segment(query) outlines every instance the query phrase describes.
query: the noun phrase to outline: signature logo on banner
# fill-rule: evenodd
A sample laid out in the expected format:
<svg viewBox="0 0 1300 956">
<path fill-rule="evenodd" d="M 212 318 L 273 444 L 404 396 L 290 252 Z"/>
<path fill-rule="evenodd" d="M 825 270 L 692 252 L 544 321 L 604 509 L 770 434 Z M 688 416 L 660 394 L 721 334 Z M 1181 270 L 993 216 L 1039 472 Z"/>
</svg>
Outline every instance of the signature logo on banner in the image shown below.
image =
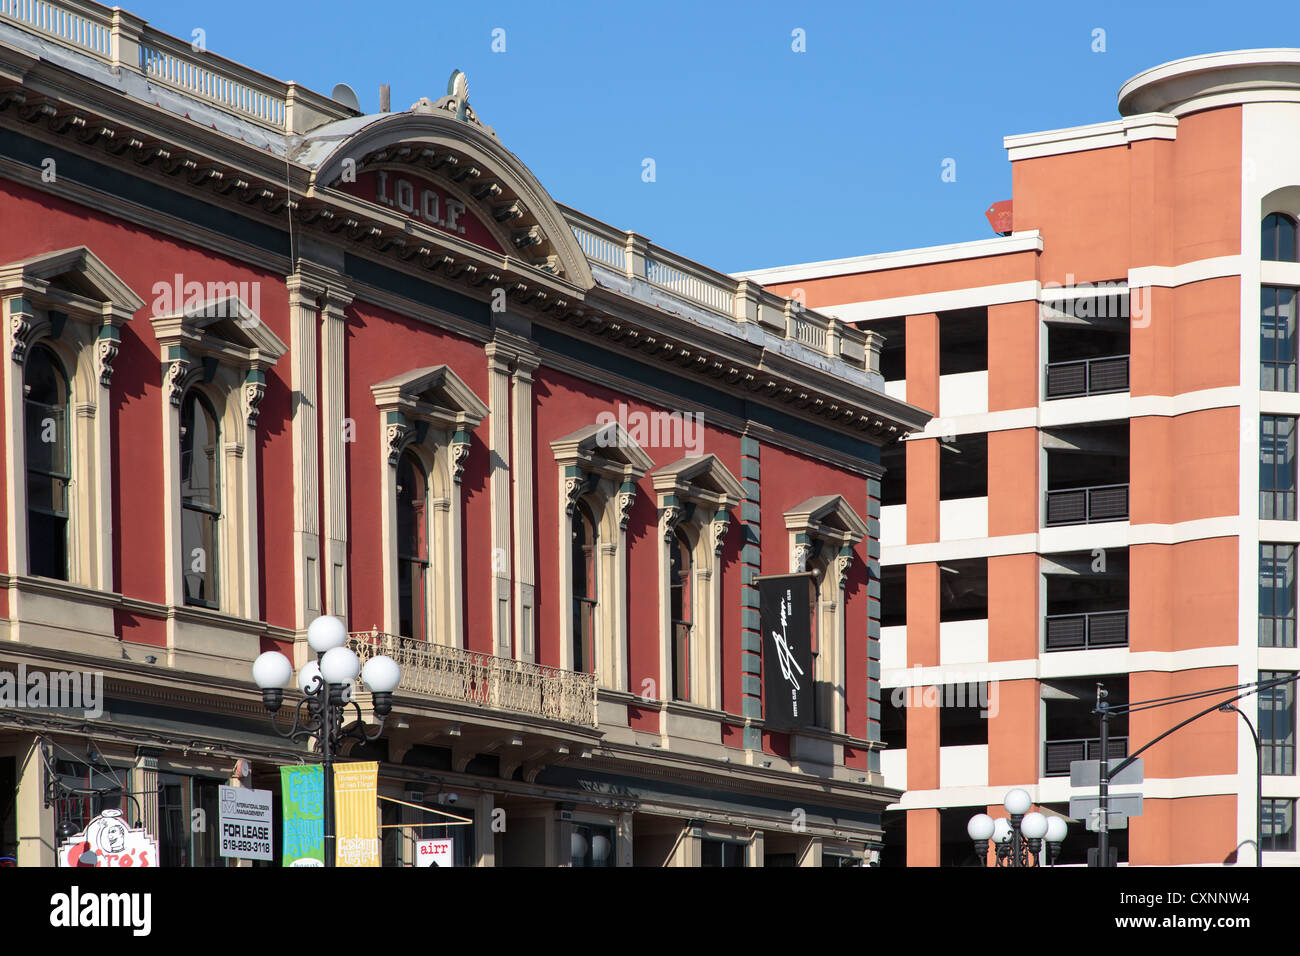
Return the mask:
<svg viewBox="0 0 1300 956">
<path fill-rule="evenodd" d="M 792 686 L 792 698 L 795 716 L 798 714 L 798 707 L 797 692 L 800 688 L 800 684 L 794 674 L 796 670 L 801 677 L 804 673 L 795 660 L 792 650 L 786 638 L 787 615 L 789 610 L 790 592 L 787 591 L 786 596 L 781 599 L 780 612 L 781 631 L 779 635 L 775 630 L 771 632 L 777 654 L 777 660 L 781 670 L 783 678 Z"/>
</svg>

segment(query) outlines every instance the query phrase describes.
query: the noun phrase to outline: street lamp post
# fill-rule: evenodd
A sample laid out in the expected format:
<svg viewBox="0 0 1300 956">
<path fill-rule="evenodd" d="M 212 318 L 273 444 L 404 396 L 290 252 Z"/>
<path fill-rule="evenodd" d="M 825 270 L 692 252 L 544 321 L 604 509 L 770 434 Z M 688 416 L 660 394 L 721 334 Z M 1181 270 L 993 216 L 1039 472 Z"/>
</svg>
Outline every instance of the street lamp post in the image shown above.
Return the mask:
<svg viewBox="0 0 1300 956">
<path fill-rule="evenodd" d="M 986 866 L 989 841 L 995 845 L 995 866 L 1016 868 L 1038 866 L 1038 856 L 1045 838 L 1048 845 L 1048 864 L 1054 866 L 1061 844 L 1067 833 L 1067 826 L 1062 818 L 1054 816 L 1049 818 L 1039 812 L 1031 812 L 1032 799 L 1025 790 L 1017 788 L 1007 794 L 1004 804 L 1009 816 L 995 820 L 987 814 L 981 813 L 970 817 L 967 828 L 981 866 Z"/>
<path fill-rule="evenodd" d="M 1254 841 L 1256 853 L 1256 867 L 1262 867 L 1262 814 L 1263 810 L 1262 799 L 1262 751 L 1260 738 L 1253 723 L 1245 713 L 1232 703 L 1228 702 L 1224 704 L 1218 709 L 1222 712 L 1236 712 L 1244 720 L 1252 735 L 1256 754 L 1256 778 L 1257 786 L 1256 815 L 1256 836 Z"/>
<path fill-rule="evenodd" d="M 309 625 L 307 639 L 318 658 L 306 664 L 298 673 L 297 685 L 304 695 L 294 708 L 292 726 L 283 730 L 276 722 L 275 716 L 283 704 L 283 689 L 293 677 L 292 663 L 281 653 L 272 650 L 262 654 L 252 663 L 253 679 L 262 691 L 264 705 L 271 714 L 272 728 L 281 736 L 295 741 L 315 737 L 320 747 L 323 771 L 324 865 L 334 867 L 335 822 L 333 812 L 333 766 L 335 757 L 345 739 L 372 742 L 382 734 L 385 718 L 392 710 L 392 694 L 400 682 L 401 672 L 396 662 L 382 655 L 371 658 L 363 668 L 357 655 L 347 647 L 347 627 L 338 617 L 320 616 Z M 358 676 L 373 695 L 374 712 L 380 718 L 374 733 L 365 733 L 360 707 L 352 698 L 352 685 Z M 356 722 L 345 729 L 344 721 L 348 705 L 355 709 Z"/>
</svg>

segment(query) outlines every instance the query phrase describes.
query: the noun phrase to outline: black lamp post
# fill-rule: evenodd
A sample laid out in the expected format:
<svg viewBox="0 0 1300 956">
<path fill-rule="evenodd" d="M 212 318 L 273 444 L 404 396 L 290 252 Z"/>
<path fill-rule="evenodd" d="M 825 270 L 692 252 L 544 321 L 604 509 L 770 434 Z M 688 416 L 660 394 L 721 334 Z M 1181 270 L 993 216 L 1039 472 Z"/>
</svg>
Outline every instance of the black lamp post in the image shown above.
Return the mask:
<svg viewBox="0 0 1300 956">
<path fill-rule="evenodd" d="M 296 741 L 314 737 L 318 741 L 322 757 L 323 783 L 324 865 L 334 867 L 336 839 L 333 800 L 333 763 L 343 742 L 348 739 L 370 743 L 382 734 L 385 718 L 392 710 L 392 694 L 400 682 L 400 668 L 392 659 L 381 655 L 371 658 L 363 668 L 357 655 L 347 647 L 347 626 L 337 617 L 321 616 L 309 625 L 307 641 L 318 657 L 299 670 L 297 683 L 304 696 L 295 706 L 292 727 L 284 729 L 277 725 L 274 716 L 283 704 L 283 689 L 293 676 L 292 664 L 284 655 L 274 651 L 263 652 L 252 665 L 254 681 L 262 690 L 264 705 L 272 715 L 272 727 L 280 736 Z M 374 711 L 379 716 L 379 725 L 372 734 L 365 733 L 360 706 L 351 699 L 352 685 L 358 674 L 373 696 Z M 345 730 L 344 721 L 349 704 L 355 709 L 356 722 Z"/>
<path fill-rule="evenodd" d="M 1009 816 L 995 819 L 984 813 L 974 815 L 968 823 L 967 831 L 974 844 L 975 852 L 981 866 L 987 866 L 988 845 L 991 840 L 995 847 L 995 866 L 1016 868 L 1038 866 L 1038 856 L 1045 838 L 1048 846 L 1048 864 L 1054 866 L 1062 842 L 1067 832 L 1067 826 L 1062 818 L 1055 816 L 1049 818 L 1038 812 L 1031 812 L 1032 800 L 1027 791 L 1017 788 L 1007 794 L 1004 804 Z"/>
<path fill-rule="evenodd" d="M 1262 775 L 1262 751 L 1260 738 L 1253 723 L 1246 714 L 1234 704 L 1230 702 L 1224 704 L 1218 709 L 1222 712 L 1230 712 L 1234 711 L 1240 715 L 1251 732 L 1256 752 L 1256 766 L 1257 788 L 1256 815 L 1257 821 L 1255 842 L 1256 856 L 1256 867 L 1262 867 Z"/>
</svg>

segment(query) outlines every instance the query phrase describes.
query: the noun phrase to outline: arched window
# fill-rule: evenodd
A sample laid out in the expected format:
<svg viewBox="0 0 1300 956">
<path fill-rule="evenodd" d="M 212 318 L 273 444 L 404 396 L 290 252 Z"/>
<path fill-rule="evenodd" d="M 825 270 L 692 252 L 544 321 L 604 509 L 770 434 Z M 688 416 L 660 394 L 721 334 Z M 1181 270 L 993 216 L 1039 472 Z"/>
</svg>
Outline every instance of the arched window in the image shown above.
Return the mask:
<svg viewBox="0 0 1300 956">
<path fill-rule="evenodd" d="M 24 374 L 28 539 L 28 565 L 30 574 L 68 581 L 68 535 L 69 513 L 68 487 L 71 476 L 71 463 L 68 436 L 69 391 L 66 376 L 59 361 L 50 349 L 39 345 L 31 349 L 26 361 Z"/>
<path fill-rule="evenodd" d="M 402 636 L 428 640 L 428 589 L 429 551 L 427 510 L 428 498 L 428 481 L 426 473 L 417 457 L 408 450 L 402 454 L 397 471 L 397 514 L 399 579 L 398 588 L 399 605 L 398 610 L 399 632 Z"/>
<path fill-rule="evenodd" d="M 598 527 L 594 516 L 586 502 L 579 501 L 573 511 L 573 538 L 571 551 L 572 569 L 574 671 L 595 673 L 594 655 L 597 607 L 597 559 Z"/>
<path fill-rule="evenodd" d="M 670 609 L 672 632 L 672 658 L 673 700 L 690 701 L 690 665 L 692 654 L 692 552 L 690 543 L 682 529 L 677 527 L 670 543 Z"/>
<path fill-rule="evenodd" d="M 1261 258 L 1265 261 L 1297 262 L 1297 224 L 1295 219 L 1283 213 L 1274 213 L 1264 217 L 1262 223 Z"/>
<path fill-rule="evenodd" d="M 211 608 L 219 607 L 218 595 L 219 521 L 221 516 L 220 497 L 220 434 L 217 417 L 208 401 L 196 390 L 190 389 L 182 401 L 180 429 L 181 541 L 182 576 L 185 604 Z"/>
</svg>

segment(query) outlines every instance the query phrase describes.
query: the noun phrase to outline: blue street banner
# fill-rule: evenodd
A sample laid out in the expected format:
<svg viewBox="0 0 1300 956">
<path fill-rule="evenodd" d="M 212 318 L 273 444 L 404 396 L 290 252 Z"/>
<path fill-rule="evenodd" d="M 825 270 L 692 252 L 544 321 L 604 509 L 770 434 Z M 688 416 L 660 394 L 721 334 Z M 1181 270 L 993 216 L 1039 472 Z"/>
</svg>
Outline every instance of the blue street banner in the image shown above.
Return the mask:
<svg viewBox="0 0 1300 956">
<path fill-rule="evenodd" d="M 324 779 L 322 766 L 309 766 L 286 766 L 281 768 L 283 805 L 283 866 L 324 866 Z"/>
</svg>

